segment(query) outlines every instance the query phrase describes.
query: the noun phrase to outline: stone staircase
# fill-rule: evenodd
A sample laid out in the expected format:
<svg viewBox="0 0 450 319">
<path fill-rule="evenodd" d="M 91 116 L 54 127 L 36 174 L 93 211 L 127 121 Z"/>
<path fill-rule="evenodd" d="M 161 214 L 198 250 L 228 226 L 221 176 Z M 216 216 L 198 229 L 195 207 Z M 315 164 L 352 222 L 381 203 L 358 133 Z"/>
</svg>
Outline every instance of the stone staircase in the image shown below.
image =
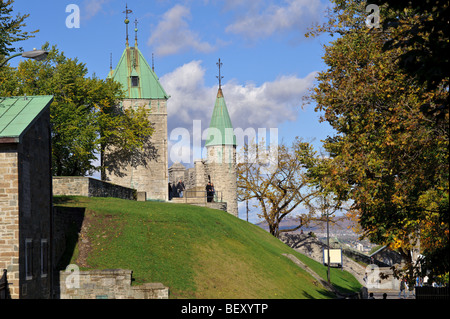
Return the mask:
<svg viewBox="0 0 450 319">
<path fill-rule="evenodd" d="M 203 207 L 207 207 L 212 209 L 216 209 L 224 211 L 227 211 L 227 203 L 223 202 L 208 202 L 207 203 L 206 198 L 186 197 L 182 197 L 184 198 L 171 198 L 173 199 L 168 202 L 170 203 L 181 204 L 185 204 Z"/>
</svg>

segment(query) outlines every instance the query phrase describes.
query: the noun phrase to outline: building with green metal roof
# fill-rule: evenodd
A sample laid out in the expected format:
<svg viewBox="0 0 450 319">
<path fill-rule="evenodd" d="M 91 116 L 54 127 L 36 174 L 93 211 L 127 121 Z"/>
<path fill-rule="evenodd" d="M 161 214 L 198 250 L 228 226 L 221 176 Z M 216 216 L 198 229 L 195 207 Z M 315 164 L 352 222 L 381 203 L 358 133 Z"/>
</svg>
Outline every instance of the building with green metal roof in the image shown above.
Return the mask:
<svg viewBox="0 0 450 319">
<path fill-rule="evenodd" d="M 126 46 L 114 71 L 111 67 L 108 77 L 122 84 L 122 85 L 126 92 L 126 97 L 132 99 L 163 99 L 167 100 L 169 97 L 160 83 L 159 79 L 154 71 L 154 67 L 149 65 L 138 47 L 137 28 L 137 19 L 135 22 L 136 26 L 135 31 L 135 43 L 134 47 L 130 47 L 128 37 L 128 23 L 129 25 L 128 14 L 133 11 L 126 9 L 127 15 L 125 20 L 126 28 Z"/>
<path fill-rule="evenodd" d="M 137 20 L 135 31 L 135 42 L 134 47 L 129 45 L 128 36 L 128 14 L 133 11 L 126 9 L 127 16 L 125 20 L 126 28 L 126 39 L 125 48 L 114 70 L 111 66 L 108 78 L 121 83 L 126 97 L 119 103 L 123 109 L 143 107 L 149 111 L 148 117 L 154 131 L 148 144 L 143 146 L 140 153 L 142 157 L 146 158 L 146 164 L 136 166 L 129 163 L 123 166 L 115 163 L 108 163 L 109 167 L 116 170 L 107 170 L 107 179 L 111 182 L 126 187 L 134 188 L 139 192 L 145 192 L 148 200 L 168 200 L 168 151 L 167 114 L 167 101 L 170 97 L 163 88 L 154 70 L 153 64 L 149 64 L 138 47 L 137 34 Z"/>
<path fill-rule="evenodd" d="M 11 143 L 20 143 L 23 136 L 27 130 L 46 108 L 50 105 L 53 100 L 53 96 L 25 96 L 21 97 L 4 97 L 0 98 L 0 138 L 4 143 L 7 141 Z"/>
<path fill-rule="evenodd" d="M 236 146 L 236 137 L 234 134 L 233 128 L 221 87 L 219 87 L 208 131 L 208 136 L 205 145 L 206 147 L 210 146 L 223 145 L 231 145 Z"/>
<path fill-rule="evenodd" d="M 126 97 L 134 99 L 168 99 L 169 95 L 166 93 L 153 69 L 148 63 L 138 48 L 136 43 L 135 47 L 127 46 L 123 52 L 121 57 L 115 69 L 111 71 L 109 77 L 118 82 L 121 83 L 126 92 Z"/>
<path fill-rule="evenodd" d="M 53 212 L 52 200 L 51 153 L 50 113 L 50 106 L 53 96 L 23 96 L 19 97 L 0 97 L 0 219 L 6 227 L 0 227 L 0 240 L 2 244 L 0 258 L 0 268 L 7 268 L 10 297 L 14 299 L 19 298 L 41 299 L 52 298 L 53 293 L 53 260 L 51 256 Z"/>
<path fill-rule="evenodd" d="M 204 169 L 209 180 L 213 185 L 214 189 L 220 191 L 221 199 L 227 203 L 227 211 L 238 218 L 237 191 L 236 152 L 237 145 L 233 127 L 227 107 L 221 85 L 221 70 L 222 64 L 220 58 L 217 64 L 219 68 L 219 86 L 208 130 L 207 138 L 205 145 L 207 152 L 207 158 Z"/>
</svg>

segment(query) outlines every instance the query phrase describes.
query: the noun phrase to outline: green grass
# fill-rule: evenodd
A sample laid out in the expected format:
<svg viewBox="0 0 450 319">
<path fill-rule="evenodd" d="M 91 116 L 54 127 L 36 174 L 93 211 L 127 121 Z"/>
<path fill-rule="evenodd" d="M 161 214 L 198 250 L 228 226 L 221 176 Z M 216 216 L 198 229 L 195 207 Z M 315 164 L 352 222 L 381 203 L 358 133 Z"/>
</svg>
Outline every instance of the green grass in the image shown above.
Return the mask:
<svg viewBox="0 0 450 319">
<path fill-rule="evenodd" d="M 224 212 L 201 207 L 179 204 L 152 202 L 139 202 L 108 198 L 64 197 L 55 197 L 55 206 L 85 207 L 85 220 L 88 225 L 87 235 L 90 244 L 85 269 L 129 269 L 133 271 L 134 284 L 138 285 L 147 282 L 160 282 L 169 287 L 171 298 L 228 298 L 233 299 L 248 298 L 255 299 L 282 298 L 286 299 L 321 298 L 334 298 L 334 295 L 325 290 L 317 281 L 282 254 L 286 253 L 293 254 L 322 277 L 326 279 L 326 267 L 295 251 L 259 227 L 234 217 Z M 358 291 L 360 286 L 356 279 L 347 272 L 333 269 L 331 276 L 333 284 L 344 292 Z M 70 263 L 78 263 L 81 249 L 78 244 L 73 250 Z"/>
</svg>

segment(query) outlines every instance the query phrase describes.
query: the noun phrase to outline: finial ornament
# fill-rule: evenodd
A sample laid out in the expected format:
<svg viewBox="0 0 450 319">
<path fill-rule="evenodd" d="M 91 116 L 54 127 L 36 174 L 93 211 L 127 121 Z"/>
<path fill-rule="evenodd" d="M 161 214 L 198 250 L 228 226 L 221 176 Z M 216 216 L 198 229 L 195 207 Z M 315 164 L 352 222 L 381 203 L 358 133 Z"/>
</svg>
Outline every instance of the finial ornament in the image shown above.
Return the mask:
<svg viewBox="0 0 450 319">
<path fill-rule="evenodd" d="M 126 5 L 126 9 L 123 13 L 127 14 L 126 15 L 125 21 L 124 22 L 126 25 L 126 42 L 128 46 L 128 26 L 129 22 L 130 22 L 128 18 L 128 14 L 130 14 L 134 11 L 128 9 L 127 3 Z"/>
<path fill-rule="evenodd" d="M 221 89 L 221 80 L 225 77 L 221 76 L 221 68 L 223 64 L 222 65 L 221 60 L 220 57 L 218 63 L 215 64 L 218 66 L 219 72 L 219 76 L 215 76 L 218 78 L 219 82 L 219 89 Z"/>
<path fill-rule="evenodd" d="M 137 34 L 138 30 L 138 21 L 136 18 L 134 24 L 135 22 L 135 46 L 137 47 L 138 38 Z"/>
<path fill-rule="evenodd" d="M 155 69 L 154 66 L 154 53 L 152 53 L 152 69 L 153 73 Z"/>
</svg>

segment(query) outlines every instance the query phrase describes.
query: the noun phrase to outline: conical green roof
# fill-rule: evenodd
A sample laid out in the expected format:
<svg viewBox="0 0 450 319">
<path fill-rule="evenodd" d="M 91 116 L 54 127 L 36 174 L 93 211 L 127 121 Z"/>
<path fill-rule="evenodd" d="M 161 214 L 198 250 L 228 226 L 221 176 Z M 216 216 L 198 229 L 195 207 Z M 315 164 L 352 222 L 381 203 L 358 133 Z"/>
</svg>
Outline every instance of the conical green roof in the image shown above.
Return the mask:
<svg viewBox="0 0 450 319">
<path fill-rule="evenodd" d="M 233 131 L 233 127 L 231 121 L 223 95 L 222 89 L 219 88 L 210 124 L 208 131 L 208 137 L 206 141 L 206 146 L 226 145 L 232 145 L 236 146 L 236 138 Z"/>
<path fill-rule="evenodd" d="M 147 62 L 140 51 L 137 47 L 129 47 L 127 46 L 122 55 L 116 68 L 112 71 L 108 77 L 110 77 L 114 80 L 121 83 L 127 92 L 127 97 L 130 98 L 155 99 L 168 99 L 169 95 L 165 91 L 159 81 L 159 79 Z M 133 76 L 135 79 L 131 80 Z"/>
</svg>

